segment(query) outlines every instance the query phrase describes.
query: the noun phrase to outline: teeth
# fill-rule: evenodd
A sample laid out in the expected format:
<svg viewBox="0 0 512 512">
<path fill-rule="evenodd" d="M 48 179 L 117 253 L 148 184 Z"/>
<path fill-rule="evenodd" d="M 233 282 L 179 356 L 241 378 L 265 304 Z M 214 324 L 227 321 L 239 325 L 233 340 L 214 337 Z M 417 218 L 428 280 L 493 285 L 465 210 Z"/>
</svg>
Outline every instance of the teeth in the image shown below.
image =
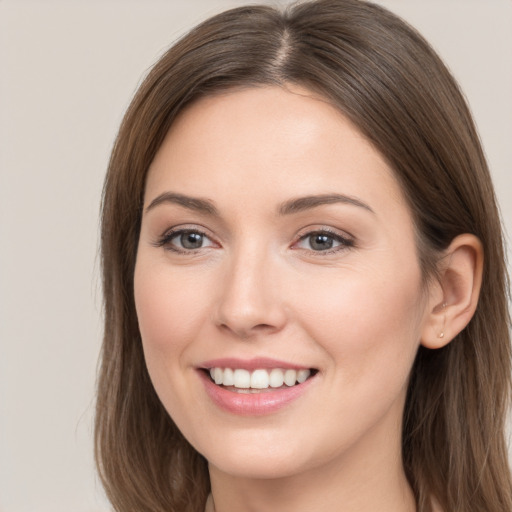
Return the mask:
<svg viewBox="0 0 512 512">
<path fill-rule="evenodd" d="M 256 370 L 252 372 L 250 379 L 250 387 L 256 389 L 265 389 L 269 387 L 269 373 L 265 370 Z"/>
<path fill-rule="evenodd" d="M 269 383 L 272 388 L 277 388 L 281 387 L 284 383 L 284 375 L 282 370 L 280 369 L 272 369 L 270 373 L 269 379 Z"/>
<path fill-rule="evenodd" d="M 293 386 L 295 383 L 297 378 L 297 374 L 296 370 L 290 369 L 289 369 L 285 371 L 284 376 L 284 381 L 287 386 Z"/>
<path fill-rule="evenodd" d="M 233 386 L 240 389 L 255 389 L 280 388 L 285 384 L 289 387 L 293 386 L 298 382 L 299 384 L 305 382 L 312 372 L 307 369 L 302 369 L 298 370 L 290 369 L 285 370 L 277 368 L 271 370 L 261 369 L 254 370 L 253 372 L 243 369 L 220 368 L 216 367 L 209 370 L 210 376 L 216 385 Z"/>
<path fill-rule="evenodd" d="M 228 368 L 226 368 L 225 370 L 224 368 L 223 379 L 223 385 L 228 386 L 233 386 L 235 381 L 234 380 L 234 373 L 232 369 Z"/>
<path fill-rule="evenodd" d="M 311 374 L 310 370 L 304 369 L 297 371 L 297 380 L 300 384 L 301 383 L 305 382 L 310 375 Z"/>
<path fill-rule="evenodd" d="M 214 380 L 217 385 L 223 384 L 223 372 L 221 368 L 215 368 L 214 371 Z"/>
<path fill-rule="evenodd" d="M 246 389 L 250 388 L 251 380 L 251 376 L 250 372 L 244 369 L 234 369 L 234 387 Z"/>
</svg>

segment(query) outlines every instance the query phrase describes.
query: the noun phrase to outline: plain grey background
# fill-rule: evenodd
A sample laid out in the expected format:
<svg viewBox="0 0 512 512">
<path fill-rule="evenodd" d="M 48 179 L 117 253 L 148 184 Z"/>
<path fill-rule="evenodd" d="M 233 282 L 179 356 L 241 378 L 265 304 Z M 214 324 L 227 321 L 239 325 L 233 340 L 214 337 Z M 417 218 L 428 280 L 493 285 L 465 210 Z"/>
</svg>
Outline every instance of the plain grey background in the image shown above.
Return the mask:
<svg viewBox="0 0 512 512">
<path fill-rule="evenodd" d="M 109 510 L 94 472 L 92 453 L 92 429 L 95 374 L 101 337 L 101 299 L 97 255 L 98 215 L 102 182 L 114 136 L 124 111 L 141 78 L 172 41 L 196 23 L 217 11 L 250 2 L 229 0 L 104 0 L 0 0 L 0 489 L 0 512 L 101 512 Z M 438 50 L 460 82 L 473 111 L 491 167 L 507 231 L 512 232 L 512 0 L 380 0 L 385 5 L 415 25 Z"/>
</svg>

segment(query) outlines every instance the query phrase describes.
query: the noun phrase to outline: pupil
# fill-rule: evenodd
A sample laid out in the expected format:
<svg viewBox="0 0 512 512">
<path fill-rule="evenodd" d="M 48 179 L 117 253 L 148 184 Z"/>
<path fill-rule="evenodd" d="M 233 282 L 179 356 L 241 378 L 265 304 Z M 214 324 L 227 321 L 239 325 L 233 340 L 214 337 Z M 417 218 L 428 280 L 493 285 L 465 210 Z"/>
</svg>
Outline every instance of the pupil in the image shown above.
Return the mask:
<svg viewBox="0 0 512 512">
<path fill-rule="evenodd" d="M 333 244 L 333 240 L 331 236 L 323 234 L 318 234 L 310 237 L 310 243 L 313 250 L 323 250 L 332 248 Z"/>
<path fill-rule="evenodd" d="M 202 247 L 203 236 L 198 233 L 183 233 L 180 238 L 180 241 L 183 247 L 187 249 L 196 249 Z"/>
</svg>

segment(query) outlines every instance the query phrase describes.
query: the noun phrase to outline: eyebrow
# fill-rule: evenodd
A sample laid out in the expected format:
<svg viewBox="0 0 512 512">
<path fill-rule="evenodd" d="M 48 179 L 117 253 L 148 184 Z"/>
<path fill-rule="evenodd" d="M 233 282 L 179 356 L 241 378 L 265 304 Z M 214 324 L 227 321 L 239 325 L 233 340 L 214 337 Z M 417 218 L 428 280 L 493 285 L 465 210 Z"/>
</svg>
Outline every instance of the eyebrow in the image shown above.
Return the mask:
<svg viewBox="0 0 512 512">
<path fill-rule="evenodd" d="M 167 203 L 176 204 L 191 210 L 197 211 L 197 212 L 213 216 L 219 216 L 219 212 L 211 201 L 207 199 L 196 198 L 172 192 L 164 192 L 158 196 L 146 207 L 146 213 L 161 204 Z"/>
<path fill-rule="evenodd" d="M 321 195 L 317 195 L 301 197 L 287 201 L 279 208 L 279 215 L 287 215 L 296 213 L 320 206 L 338 203 L 346 204 L 362 208 L 374 214 L 375 214 L 374 210 L 368 205 L 359 199 L 354 197 L 338 194 L 325 194 Z"/>
<path fill-rule="evenodd" d="M 366 210 L 372 213 L 375 213 L 371 207 L 357 198 L 339 194 L 323 194 L 301 197 L 289 200 L 282 204 L 278 209 L 278 213 L 283 216 L 301 212 L 324 205 L 339 203 L 355 206 Z M 207 215 L 220 217 L 221 216 L 211 200 L 193 197 L 173 192 L 164 192 L 155 198 L 146 208 L 146 213 L 159 205 L 167 203 L 176 204 L 188 209 Z"/>
</svg>

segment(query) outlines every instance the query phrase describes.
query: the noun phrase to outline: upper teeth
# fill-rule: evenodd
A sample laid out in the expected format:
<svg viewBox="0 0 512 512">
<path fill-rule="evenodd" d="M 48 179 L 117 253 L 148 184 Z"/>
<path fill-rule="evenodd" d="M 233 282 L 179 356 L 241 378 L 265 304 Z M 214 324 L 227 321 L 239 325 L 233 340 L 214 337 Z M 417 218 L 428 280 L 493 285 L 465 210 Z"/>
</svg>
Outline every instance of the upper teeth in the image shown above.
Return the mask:
<svg viewBox="0 0 512 512">
<path fill-rule="evenodd" d="M 304 382 L 310 375 L 310 369 L 299 369 L 301 370 L 289 369 L 285 370 L 276 368 L 270 370 L 264 369 L 258 369 L 251 372 L 244 369 L 236 369 L 215 367 L 210 369 L 210 376 L 217 385 L 232 386 L 246 389 L 250 388 L 257 389 L 264 389 L 269 387 L 278 388 L 284 385 L 290 386 Z"/>
</svg>

